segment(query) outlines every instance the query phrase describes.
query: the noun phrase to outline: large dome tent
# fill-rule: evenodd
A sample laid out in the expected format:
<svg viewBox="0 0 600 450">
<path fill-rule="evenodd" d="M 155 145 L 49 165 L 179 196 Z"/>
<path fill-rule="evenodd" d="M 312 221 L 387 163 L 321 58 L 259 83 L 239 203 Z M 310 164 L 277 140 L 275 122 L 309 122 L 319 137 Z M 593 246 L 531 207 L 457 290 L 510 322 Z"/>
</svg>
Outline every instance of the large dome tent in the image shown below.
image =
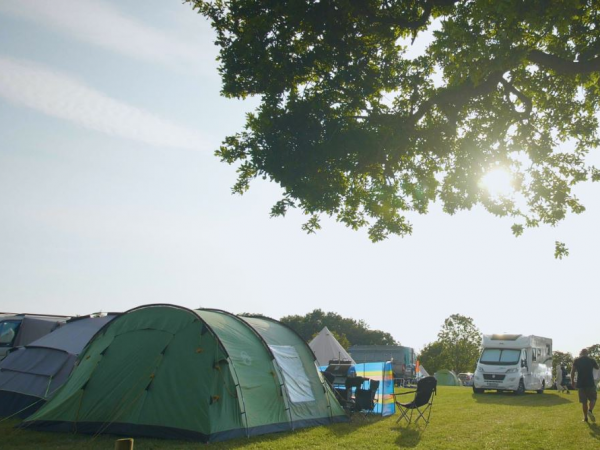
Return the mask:
<svg viewBox="0 0 600 450">
<path fill-rule="evenodd" d="M 79 357 L 79 363 L 69 379 L 48 403 L 24 422 L 22 426 L 41 430 L 113 434 L 198 440 L 208 442 L 293 429 L 347 420 L 346 415 L 316 367 L 314 356 L 306 343 L 288 327 L 272 319 L 243 317 L 212 309 L 191 310 L 173 305 L 145 305 L 126 312 L 101 329 Z"/>
</svg>

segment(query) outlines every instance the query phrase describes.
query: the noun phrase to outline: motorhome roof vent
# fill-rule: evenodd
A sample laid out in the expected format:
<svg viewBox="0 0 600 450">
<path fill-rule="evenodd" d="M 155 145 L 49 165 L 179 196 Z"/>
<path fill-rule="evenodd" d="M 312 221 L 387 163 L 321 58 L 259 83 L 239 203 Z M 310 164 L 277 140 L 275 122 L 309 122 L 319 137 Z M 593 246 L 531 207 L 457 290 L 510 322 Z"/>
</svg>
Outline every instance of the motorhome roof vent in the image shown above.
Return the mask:
<svg viewBox="0 0 600 450">
<path fill-rule="evenodd" d="M 521 334 L 495 334 L 491 335 L 491 340 L 510 340 L 514 341 L 521 337 Z"/>
</svg>

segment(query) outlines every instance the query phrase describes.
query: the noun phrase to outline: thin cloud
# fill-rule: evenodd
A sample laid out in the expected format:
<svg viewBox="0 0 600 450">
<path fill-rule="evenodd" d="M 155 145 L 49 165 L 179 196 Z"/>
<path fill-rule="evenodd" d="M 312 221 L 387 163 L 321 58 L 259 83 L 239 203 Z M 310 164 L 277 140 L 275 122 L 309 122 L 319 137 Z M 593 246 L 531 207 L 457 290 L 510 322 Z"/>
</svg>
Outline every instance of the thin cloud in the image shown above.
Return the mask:
<svg viewBox="0 0 600 450">
<path fill-rule="evenodd" d="M 207 60 L 205 51 L 201 51 L 200 44 L 192 42 L 176 35 L 163 32 L 126 15 L 110 4 L 96 0 L 54 0 L 50 1 L 28 0 L 0 1 L 0 13 L 35 22 L 71 36 L 80 40 L 135 59 L 165 65 L 180 71 L 192 71 L 196 73 L 213 74 L 216 63 Z M 141 2 L 139 7 L 144 7 Z"/>
<path fill-rule="evenodd" d="M 70 76 L 31 62 L 0 57 L 0 96 L 16 105 L 28 107 L 50 116 L 57 117 L 100 132 L 156 146 L 164 146 L 196 150 L 208 147 L 205 138 L 194 131 L 160 118 L 144 110 L 109 97 Z"/>
</svg>

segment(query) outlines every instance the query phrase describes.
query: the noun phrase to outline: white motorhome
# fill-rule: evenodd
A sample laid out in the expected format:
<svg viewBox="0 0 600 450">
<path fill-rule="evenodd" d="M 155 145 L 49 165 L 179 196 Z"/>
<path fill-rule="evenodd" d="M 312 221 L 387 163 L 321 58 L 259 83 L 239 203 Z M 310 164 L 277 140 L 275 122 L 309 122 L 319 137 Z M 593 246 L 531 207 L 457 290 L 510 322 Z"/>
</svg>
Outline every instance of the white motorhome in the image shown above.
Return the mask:
<svg viewBox="0 0 600 450">
<path fill-rule="evenodd" d="M 518 334 L 495 334 L 483 336 L 482 345 L 483 350 L 478 362 L 473 381 L 473 392 L 482 394 L 485 390 L 512 391 L 518 394 L 522 394 L 527 390 L 533 390 L 540 394 L 552 384 L 552 339 L 536 336 L 525 336 Z"/>
</svg>

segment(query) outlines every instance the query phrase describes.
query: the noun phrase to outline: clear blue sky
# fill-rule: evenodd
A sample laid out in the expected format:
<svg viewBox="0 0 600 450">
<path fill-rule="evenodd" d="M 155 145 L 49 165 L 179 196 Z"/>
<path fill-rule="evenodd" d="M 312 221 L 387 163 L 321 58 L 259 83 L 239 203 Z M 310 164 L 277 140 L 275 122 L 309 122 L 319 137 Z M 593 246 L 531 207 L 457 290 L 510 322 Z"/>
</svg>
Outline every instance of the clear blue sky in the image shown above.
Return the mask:
<svg viewBox="0 0 600 450">
<path fill-rule="evenodd" d="M 318 235 L 307 235 L 299 228 L 306 219 L 296 212 L 283 219 L 269 219 L 270 206 L 279 198 L 279 187 L 259 180 L 244 197 L 230 195 L 236 169 L 219 162 L 213 153 L 225 136 L 242 130 L 245 114 L 257 106 L 255 99 L 243 102 L 221 98 L 213 32 L 205 20 L 177 1 L 120 2 L 104 0 L 56 0 L 48 2 L 0 0 L 0 311 L 77 314 L 99 311 L 122 311 L 143 304 L 159 302 L 265 314 L 275 318 L 321 309 L 368 322 L 371 328 L 387 331 L 403 344 L 419 349 L 435 339 L 444 319 L 454 313 L 469 315 L 483 333 L 513 332 L 553 337 L 556 350 L 578 352 L 581 347 L 600 343 L 598 316 L 598 270 L 600 210 L 600 184 L 579 187 L 578 192 L 589 211 L 569 218 L 557 228 L 529 229 L 521 238 L 512 237 L 509 220 L 502 220 L 478 210 L 447 217 L 435 205 L 428 216 L 411 216 L 415 234 L 372 245 L 363 231 L 353 232 L 328 219 Z M 553 258 L 554 240 L 566 241 L 572 255 L 560 262 Z"/>
</svg>

